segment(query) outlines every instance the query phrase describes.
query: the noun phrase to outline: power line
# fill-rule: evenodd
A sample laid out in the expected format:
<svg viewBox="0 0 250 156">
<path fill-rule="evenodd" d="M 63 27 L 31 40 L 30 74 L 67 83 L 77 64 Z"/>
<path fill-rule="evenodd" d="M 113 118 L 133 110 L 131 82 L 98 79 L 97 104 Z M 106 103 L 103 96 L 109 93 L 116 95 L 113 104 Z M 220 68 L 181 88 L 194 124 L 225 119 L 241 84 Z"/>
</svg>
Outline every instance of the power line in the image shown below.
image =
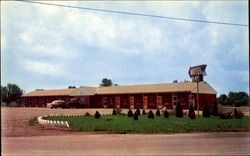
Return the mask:
<svg viewBox="0 0 250 156">
<path fill-rule="evenodd" d="M 213 21 L 199 20 L 195 19 L 181 18 L 176 17 L 162 16 L 147 14 L 138 13 L 128 12 L 118 11 L 110 10 L 100 9 L 92 8 L 82 7 L 66 5 L 54 4 L 41 2 L 37 2 L 24 0 L 16 0 L 20 2 L 32 3 L 44 5 L 48 5 L 60 7 L 64 7 L 78 9 L 88 10 L 102 12 L 114 13 L 118 14 L 122 14 L 138 16 L 150 17 L 157 18 L 167 19 L 176 20 L 186 21 L 197 22 L 203 23 L 220 24 L 224 25 L 239 26 L 248 27 L 248 25 L 246 24 L 239 24 L 235 23 L 221 22 Z"/>
</svg>

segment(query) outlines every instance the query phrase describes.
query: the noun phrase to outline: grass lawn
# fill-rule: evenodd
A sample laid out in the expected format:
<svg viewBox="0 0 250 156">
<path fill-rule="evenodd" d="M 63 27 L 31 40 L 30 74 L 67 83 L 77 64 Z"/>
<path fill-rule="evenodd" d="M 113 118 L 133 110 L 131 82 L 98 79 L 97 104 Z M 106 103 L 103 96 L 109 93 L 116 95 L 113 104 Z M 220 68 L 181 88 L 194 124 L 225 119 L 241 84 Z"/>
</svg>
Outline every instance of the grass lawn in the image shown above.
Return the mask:
<svg viewBox="0 0 250 156">
<path fill-rule="evenodd" d="M 249 131 L 250 126 L 250 122 L 249 117 L 245 117 L 241 119 L 220 119 L 219 117 L 213 116 L 209 118 L 200 117 L 196 117 L 196 119 L 192 120 L 189 117 L 185 116 L 182 118 L 178 118 L 174 116 L 170 116 L 169 118 L 164 118 L 162 114 L 160 117 L 155 116 L 155 119 L 150 119 L 145 115 L 140 115 L 137 121 L 133 120 L 133 117 L 130 118 L 126 116 L 118 115 L 115 116 L 111 115 L 102 115 L 99 119 L 95 119 L 93 115 L 89 116 L 54 116 L 43 118 L 45 119 L 54 120 L 67 121 L 72 129 L 79 131 L 104 131 L 108 133 L 161 133 L 184 132 L 199 132 L 232 131 Z"/>
</svg>

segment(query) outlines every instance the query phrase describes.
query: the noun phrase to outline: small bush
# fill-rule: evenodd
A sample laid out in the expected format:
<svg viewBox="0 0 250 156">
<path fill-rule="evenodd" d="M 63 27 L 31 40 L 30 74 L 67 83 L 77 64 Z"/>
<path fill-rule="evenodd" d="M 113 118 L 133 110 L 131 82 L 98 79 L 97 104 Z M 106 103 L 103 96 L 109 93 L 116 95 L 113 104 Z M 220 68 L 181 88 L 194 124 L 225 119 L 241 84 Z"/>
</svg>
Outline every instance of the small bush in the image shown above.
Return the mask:
<svg viewBox="0 0 250 156">
<path fill-rule="evenodd" d="M 160 111 L 161 110 L 157 109 L 156 114 L 156 116 L 160 116 Z"/>
<path fill-rule="evenodd" d="M 233 118 L 232 112 L 225 113 L 221 112 L 219 112 L 218 115 L 221 119 L 229 119 Z"/>
<path fill-rule="evenodd" d="M 116 115 L 117 114 L 115 109 L 114 107 L 112 114 L 112 115 Z"/>
<path fill-rule="evenodd" d="M 205 104 L 203 108 L 203 117 L 210 117 L 210 114 L 209 109 L 207 104 Z"/>
<path fill-rule="evenodd" d="M 121 108 L 116 108 L 116 114 L 121 114 L 122 110 Z"/>
<path fill-rule="evenodd" d="M 179 102 L 178 102 L 176 106 L 176 117 L 183 117 L 183 112 L 182 107 Z"/>
<path fill-rule="evenodd" d="M 133 113 L 131 109 L 129 109 L 127 116 L 129 117 L 133 117 Z"/>
<path fill-rule="evenodd" d="M 83 115 L 86 116 L 90 116 L 90 114 L 91 113 L 87 112 Z"/>
<path fill-rule="evenodd" d="M 148 118 L 153 119 L 154 119 L 154 114 L 152 110 L 150 110 L 148 114 Z"/>
<path fill-rule="evenodd" d="M 167 108 L 164 112 L 164 117 L 167 118 L 169 117 L 169 112 L 168 114 Z"/>
<path fill-rule="evenodd" d="M 194 110 L 193 105 L 190 105 L 189 107 L 188 116 L 192 119 L 196 118 L 195 117 L 195 113 Z"/>
<path fill-rule="evenodd" d="M 29 120 L 29 125 L 32 126 L 36 126 L 34 125 L 38 124 L 38 118 L 36 117 L 33 118 Z"/>
<path fill-rule="evenodd" d="M 196 117 L 195 112 L 194 111 L 190 113 L 190 116 L 189 114 L 190 119 L 195 119 Z"/>
<path fill-rule="evenodd" d="M 136 111 L 133 116 L 134 121 L 135 120 L 138 120 L 138 115 Z"/>
<path fill-rule="evenodd" d="M 146 115 L 146 112 L 143 108 L 142 114 L 145 115 Z"/>
<path fill-rule="evenodd" d="M 97 110 L 94 115 L 95 118 L 98 119 L 99 119 L 101 115 L 100 114 Z"/>
<path fill-rule="evenodd" d="M 234 118 L 239 119 L 243 118 L 244 116 L 244 114 L 240 111 L 236 109 L 234 109 Z"/>
<path fill-rule="evenodd" d="M 140 110 L 141 109 L 137 108 L 136 112 L 139 117 L 140 115 Z"/>
</svg>

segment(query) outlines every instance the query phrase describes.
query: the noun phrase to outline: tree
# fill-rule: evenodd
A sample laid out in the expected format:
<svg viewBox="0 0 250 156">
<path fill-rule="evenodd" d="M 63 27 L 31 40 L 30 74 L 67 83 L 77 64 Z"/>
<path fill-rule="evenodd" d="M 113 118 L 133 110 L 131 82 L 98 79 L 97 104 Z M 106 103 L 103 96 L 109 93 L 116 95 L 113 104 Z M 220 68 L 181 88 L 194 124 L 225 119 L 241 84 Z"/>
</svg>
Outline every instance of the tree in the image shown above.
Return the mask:
<svg viewBox="0 0 250 156">
<path fill-rule="evenodd" d="M 223 94 L 221 94 L 217 99 L 219 103 L 219 104 L 224 105 L 226 104 L 227 95 Z"/>
<path fill-rule="evenodd" d="M 193 105 L 190 105 L 189 108 L 188 117 L 189 115 L 190 119 L 195 119 L 196 116 L 194 110 Z"/>
<path fill-rule="evenodd" d="M 103 78 L 101 83 L 100 85 L 101 87 L 105 87 L 114 86 L 112 85 L 118 86 L 118 84 L 113 84 L 112 80 L 111 79 Z"/>
<path fill-rule="evenodd" d="M 227 96 L 224 94 L 220 95 L 217 100 L 218 100 L 218 103 L 222 105 L 227 105 L 234 106 L 238 107 L 247 105 L 250 99 L 249 98 L 248 94 L 245 92 L 229 92 L 228 96 Z"/>
<path fill-rule="evenodd" d="M 9 107 L 11 102 L 16 102 L 20 104 L 19 101 L 20 103 L 20 99 L 21 95 L 25 92 L 23 90 L 19 88 L 19 86 L 15 84 L 9 84 L 11 83 L 7 84 L 7 86 L 1 86 L 1 104 L 2 102 L 6 103 L 7 107 L 8 105 Z"/>
</svg>

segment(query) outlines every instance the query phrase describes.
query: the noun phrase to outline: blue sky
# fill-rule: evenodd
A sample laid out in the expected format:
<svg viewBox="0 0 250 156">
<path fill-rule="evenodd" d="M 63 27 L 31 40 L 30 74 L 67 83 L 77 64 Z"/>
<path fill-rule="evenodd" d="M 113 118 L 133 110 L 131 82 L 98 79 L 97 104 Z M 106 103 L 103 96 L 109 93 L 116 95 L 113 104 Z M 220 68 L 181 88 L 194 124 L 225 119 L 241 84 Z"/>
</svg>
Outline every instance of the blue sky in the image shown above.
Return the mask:
<svg viewBox="0 0 250 156">
<path fill-rule="evenodd" d="M 120 85 L 158 83 L 169 83 L 176 79 L 180 81 L 189 80 L 188 70 L 191 65 L 207 64 L 207 75 L 204 79 L 220 94 L 232 91 L 249 91 L 249 50 L 249 44 L 248 27 L 243 27 L 181 21 L 116 14 L 50 6 L 10 1 L 2 1 L 1 6 L 1 85 L 14 82 L 27 92 L 40 88 L 48 89 L 61 88 L 66 88 L 71 85 L 78 86 L 98 86 L 102 78 L 107 77 Z M 195 1 L 163 1 L 159 2 L 119 1 L 104 2 L 100 1 L 89 2 L 73 1 L 68 2 L 64 1 L 47 2 L 51 3 L 131 12 L 185 18 L 235 23 L 248 24 L 248 1 L 207 1 L 203 2 Z"/>
</svg>

